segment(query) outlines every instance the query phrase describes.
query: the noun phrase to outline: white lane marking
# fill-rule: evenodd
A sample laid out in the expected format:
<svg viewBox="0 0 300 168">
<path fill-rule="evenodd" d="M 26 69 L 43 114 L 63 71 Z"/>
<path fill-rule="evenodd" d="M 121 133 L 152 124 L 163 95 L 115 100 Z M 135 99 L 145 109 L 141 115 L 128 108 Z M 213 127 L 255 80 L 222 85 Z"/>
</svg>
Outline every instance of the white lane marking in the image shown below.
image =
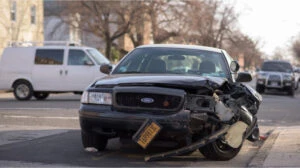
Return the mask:
<svg viewBox="0 0 300 168">
<path fill-rule="evenodd" d="M 30 116 L 14 115 L 3 115 L 4 118 L 19 118 L 34 119 L 55 119 L 70 120 L 78 120 L 78 117 L 52 117 L 48 116 L 50 117 L 38 116 Z"/>
</svg>

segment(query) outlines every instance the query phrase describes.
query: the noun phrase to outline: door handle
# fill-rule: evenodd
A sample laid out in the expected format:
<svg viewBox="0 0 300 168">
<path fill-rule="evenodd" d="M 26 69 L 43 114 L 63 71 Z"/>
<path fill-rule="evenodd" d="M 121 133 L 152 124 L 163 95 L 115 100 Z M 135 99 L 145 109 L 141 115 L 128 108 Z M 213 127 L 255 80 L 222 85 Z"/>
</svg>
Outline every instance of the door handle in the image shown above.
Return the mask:
<svg viewBox="0 0 300 168">
<path fill-rule="evenodd" d="M 68 70 L 65 70 L 65 75 L 67 75 L 68 74 Z"/>
<path fill-rule="evenodd" d="M 59 72 L 61 76 L 63 72 L 63 71 L 64 70 L 60 70 Z"/>
</svg>

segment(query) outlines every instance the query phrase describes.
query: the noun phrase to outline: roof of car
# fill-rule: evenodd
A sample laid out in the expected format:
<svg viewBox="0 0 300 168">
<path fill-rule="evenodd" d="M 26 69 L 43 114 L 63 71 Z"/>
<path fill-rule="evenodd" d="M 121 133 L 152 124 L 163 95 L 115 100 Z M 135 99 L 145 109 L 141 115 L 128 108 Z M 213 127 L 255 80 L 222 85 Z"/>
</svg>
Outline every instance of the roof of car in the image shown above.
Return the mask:
<svg viewBox="0 0 300 168">
<path fill-rule="evenodd" d="M 194 49 L 205 50 L 210 51 L 217 52 L 221 53 L 222 51 L 222 49 L 221 49 L 210 47 L 205 46 L 193 45 L 176 44 L 151 44 L 147 45 L 143 45 L 136 48 L 149 48 L 154 47 L 171 48 L 177 48 L 190 49 Z"/>
<path fill-rule="evenodd" d="M 77 49 L 92 49 L 92 47 L 80 46 L 69 46 L 55 45 L 51 45 L 47 46 L 48 45 L 44 46 L 21 46 L 13 47 L 15 46 L 11 47 L 6 47 L 9 48 L 41 48 L 50 49 L 57 48 L 61 49 L 62 48 Z"/>
</svg>

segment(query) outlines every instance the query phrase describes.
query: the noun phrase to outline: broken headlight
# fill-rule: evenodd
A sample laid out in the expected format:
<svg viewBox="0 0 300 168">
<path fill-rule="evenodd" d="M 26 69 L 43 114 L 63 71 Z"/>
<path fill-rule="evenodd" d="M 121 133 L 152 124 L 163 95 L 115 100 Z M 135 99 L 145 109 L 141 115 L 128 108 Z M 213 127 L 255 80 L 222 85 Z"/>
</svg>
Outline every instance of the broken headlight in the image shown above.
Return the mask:
<svg viewBox="0 0 300 168">
<path fill-rule="evenodd" d="M 187 98 L 187 109 L 192 110 L 190 111 L 205 112 L 214 112 L 214 108 L 215 102 L 211 96 L 197 95 L 188 95 Z"/>
</svg>

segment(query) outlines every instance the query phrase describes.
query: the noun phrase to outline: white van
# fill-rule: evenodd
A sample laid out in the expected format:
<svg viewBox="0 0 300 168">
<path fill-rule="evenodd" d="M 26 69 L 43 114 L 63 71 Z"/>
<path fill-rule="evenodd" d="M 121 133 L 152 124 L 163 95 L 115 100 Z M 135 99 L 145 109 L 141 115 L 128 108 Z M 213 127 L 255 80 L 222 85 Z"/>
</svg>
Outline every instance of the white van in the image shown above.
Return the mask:
<svg viewBox="0 0 300 168">
<path fill-rule="evenodd" d="M 106 64 L 110 63 L 109 60 L 94 48 L 78 46 L 39 46 L 21 47 L 8 47 L 4 49 L 0 62 L 0 90 L 13 91 L 15 98 L 19 100 L 29 100 L 33 95 L 36 99 L 41 100 L 45 99 L 52 93 L 69 92 L 80 93 L 90 84 L 97 79 L 105 76 L 106 74 L 101 73 L 99 70 L 101 64 Z"/>
</svg>

